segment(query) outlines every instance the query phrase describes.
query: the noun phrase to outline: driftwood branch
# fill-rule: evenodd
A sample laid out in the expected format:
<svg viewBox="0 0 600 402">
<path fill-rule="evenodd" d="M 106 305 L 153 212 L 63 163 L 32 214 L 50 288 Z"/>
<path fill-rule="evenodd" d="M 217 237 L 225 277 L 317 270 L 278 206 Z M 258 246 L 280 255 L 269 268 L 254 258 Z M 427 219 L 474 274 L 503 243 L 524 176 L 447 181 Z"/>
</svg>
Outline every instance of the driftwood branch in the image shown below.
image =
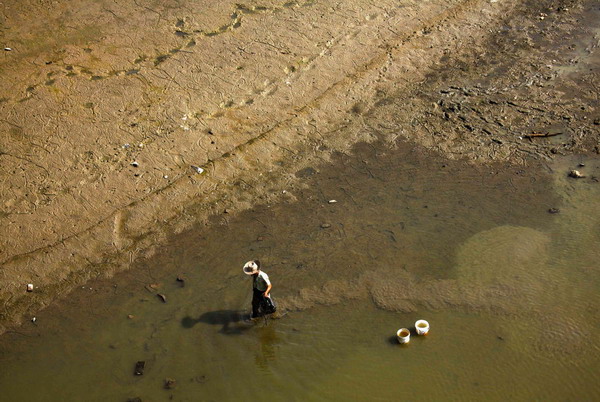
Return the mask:
<svg viewBox="0 0 600 402">
<path fill-rule="evenodd" d="M 551 137 L 560 135 L 564 134 L 561 132 L 557 132 L 559 133 L 538 133 L 526 134 L 521 137 L 526 138 L 532 138 L 547 137 Z"/>
</svg>

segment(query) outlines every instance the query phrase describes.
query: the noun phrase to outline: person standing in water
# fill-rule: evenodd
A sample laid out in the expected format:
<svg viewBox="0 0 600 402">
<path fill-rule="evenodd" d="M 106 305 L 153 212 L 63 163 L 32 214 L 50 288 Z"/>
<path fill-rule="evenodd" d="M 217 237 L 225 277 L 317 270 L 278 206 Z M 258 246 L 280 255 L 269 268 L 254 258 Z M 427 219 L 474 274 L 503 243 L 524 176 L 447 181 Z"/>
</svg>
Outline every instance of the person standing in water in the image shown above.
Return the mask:
<svg viewBox="0 0 600 402">
<path fill-rule="evenodd" d="M 251 318 L 255 318 L 259 317 L 259 307 L 265 303 L 265 298 L 269 298 L 272 285 L 267 274 L 260 270 L 260 260 L 254 260 L 246 263 L 243 268 L 245 274 L 252 276 L 253 280 L 252 314 Z"/>
</svg>

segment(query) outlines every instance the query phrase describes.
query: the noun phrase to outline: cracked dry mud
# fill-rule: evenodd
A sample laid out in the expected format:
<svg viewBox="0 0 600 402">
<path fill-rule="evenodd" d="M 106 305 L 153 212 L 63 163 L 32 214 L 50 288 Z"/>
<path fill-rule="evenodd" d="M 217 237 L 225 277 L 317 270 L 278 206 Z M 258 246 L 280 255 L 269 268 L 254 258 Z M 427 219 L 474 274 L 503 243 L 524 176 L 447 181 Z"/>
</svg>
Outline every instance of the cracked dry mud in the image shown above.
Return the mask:
<svg viewBox="0 0 600 402">
<path fill-rule="evenodd" d="M 138 0 L 131 3 L 27 0 L 0 4 L 4 50 L 0 64 L 0 174 L 2 178 L 0 212 L 0 331 L 87 280 L 126 269 L 139 256 L 147 256 L 170 234 L 227 209 L 240 212 L 253 204 L 278 198 L 274 190 L 296 179 L 293 173 L 317 162 L 327 161 L 333 152 L 348 150 L 357 141 L 373 141 L 372 131 L 391 144 L 399 138 L 430 148 L 451 159 L 467 158 L 471 163 L 506 162 L 526 165 L 531 159 L 550 159 L 559 154 L 599 152 L 600 129 L 598 60 L 600 10 L 597 2 L 584 0 L 498 1 L 457 0 L 352 2 L 306 1 L 199 2 Z M 35 293 L 24 294 L 26 283 L 35 283 Z M 196 174 L 191 165 L 204 167 L 204 174 Z"/>
</svg>

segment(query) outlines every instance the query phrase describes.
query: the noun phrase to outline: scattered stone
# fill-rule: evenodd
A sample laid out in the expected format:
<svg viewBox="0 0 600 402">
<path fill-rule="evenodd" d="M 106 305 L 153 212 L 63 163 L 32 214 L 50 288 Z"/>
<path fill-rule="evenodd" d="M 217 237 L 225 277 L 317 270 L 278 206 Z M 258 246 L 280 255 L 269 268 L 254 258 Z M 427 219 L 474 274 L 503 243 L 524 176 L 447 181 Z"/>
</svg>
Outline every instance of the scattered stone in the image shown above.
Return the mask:
<svg viewBox="0 0 600 402">
<path fill-rule="evenodd" d="M 139 168 L 139 163 L 134 161 L 134 163 L 133 161 L 130 165 L 137 168 L 138 166 Z"/>
<path fill-rule="evenodd" d="M 195 170 L 198 174 L 202 174 L 204 171 L 204 169 L 200 167 L 192 165 L 191 164 L 191 168 Z"/>
<path fill-rule="evenodd" d="M 138 361 L 135 366 L 134 373 L 136 375 L 143 375 L 143 374 L 145 367 L 145 361 Z"/>
<path fill-rule="evenodd" d="M 38 320 L 36 319 L 38 318 L 34 317 L 30 320 L 34 323 Z"/>
<path fill-rule="evenodd" d="M 498 335 L 497 338 L 498 340 L 502 340 L 503 342 L 504 338 L 503 337 Z"/>
<path fill-rule="evenodd" d="M 326 228 L 330 228 L 331 226 L 331 224 L 327 223 L 322 223 L 320 226 L 320 227 L 325 229 Z"/>
<path fill-rule="evenodd" d="M 163 177 L 164 179 L 168 179 L 170 177 L 168 175 L 164 175 Z"/>
<path fill-rule="evenodd" d="M 164 388 L 167 389 L 171 389 L 175 388 L 176 384 L 176 380 L 168 378 L 164 380 Z"/>
<path fill-rule="evenodd" d="M 129 319 L 133 319 L 134 317 L 134 315 L 130 314 L 126 317 Z"/>
<path fill-rule="evenodd" d="M 33 284 L 27 284 L 27 292 L 31 292 L 35 289 L 34 288 Z"/>
<path fill-rule="evenodd" d="M 176 281 L 180 283 L 181 287 L 184 287 L 185 285 L 185 280 L 182 276 L 178 276 L 176 279 Z"/>
<path fill-rule="evenodd" d="M 314 168 L 310 167 L 307 167 L 296 172 L 295 175 L 296 177 L 300 178 L 304 178 L 309 177 L 317 173 L 317 172 Z"/>
<path fill-rule="evenodd" d="M 327 202 L 330 204 L 338 203 L 337 202 L 337 200 L 333 199 L 332 199 Z"/>
<path fill-rule="evenodd" d="M 577 170 L 573 170 L 569 172 L 569 177 L 576 178 L 583 178 L 586 177 Z"/>
<path fill-rule="evenodd" d="M 586 165 L 584 163 L 580 163 L 579 162 L 578 167 L 583 167 Z"/>
<path fill-rule="evenodd" d="M 191 379 L 191 381 L 193 381 L 197 383 L 202 383 L 206 382 L 206 375 L 200 375 Z"/>
<path fill-rule="evenodd" d="M 163 303 L 166 303 L 167 302 L 166 297 L 164 294 L 157 294 L 157 297 L 162 300 Z"/>
<path fill-rule="evenodd" d="M 556 214 L 560 212 L 561 211 L 557 208 L 551 208 L 547 211 L 552 214 Z"/>
<path fill-rule="evenodd" d="M 128 149 L 132 146 L 128 143 L 125 144 L 121 146 L 123 147 L 122 148 L 124 149 Z"/>
<path fill-rule="evenodd" d="M 229 214 L 230 212 L 230 210 L 228 209 L 224 209 L 223 213 L 225 214 Z"/>
<path fill-rule="evenodd" d="M 5 46 L 4 51 L 12 51 L 12 48 L 8 47 L 6 47 Z"/>
</svg>

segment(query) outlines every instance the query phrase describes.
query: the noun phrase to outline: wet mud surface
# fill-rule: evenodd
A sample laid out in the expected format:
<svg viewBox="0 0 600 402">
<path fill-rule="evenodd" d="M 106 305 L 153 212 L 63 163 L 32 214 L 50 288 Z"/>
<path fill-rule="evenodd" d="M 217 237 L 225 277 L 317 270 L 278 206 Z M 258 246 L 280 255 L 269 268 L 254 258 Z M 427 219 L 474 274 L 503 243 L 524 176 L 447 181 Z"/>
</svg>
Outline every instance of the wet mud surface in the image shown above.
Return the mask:
<svg viewBox="0 0 600 402">
<path fill-rule="evenodd" d="M 67 342 L 57 324 L 66 322 L 88 335 L 92 329 L 82 312 L 123 330 L 123 310 L 142 302 L 145 325 L 130 319 L 135 348 L 162 335 L 161 326 L 153 317 L 155 302 L 169 306 L 161 317 L 172 340 L 186 323 L 192 331 L 207 325 L 226 333 L 248 333 L 237 312 L 243 311 L 245 291 L 227 292 L 239 285 L 239 261 L 260 257 L 276 277 L 281 311 L 291 315 L 364 304 L 387 314 L 411 315 L 424 310 L 528 320 L 531 336 L 516 352 L 563 360 L 565 368 L 577 366 L 574 355 L 595 354 L 593 329 L 598 325 L 597 296 L 598 187 L 600 6 L 594 1 L 474 1 L 337 4 L 311 1 L 263 5 L 137 2 L 134 8 L 107 3 L 57 3 L 45 17 L 58 32 L 51 35 L 22 11 L 38 1 L 3 5 L 4 42 L 0 96 L 2 202 L 1 206 L 0 328 L 12 327 L 3 342 L 25 348 L 30 337 Z M 38 332 L 27 320 L 45 314 L 55 323 Z M 514 320 L 501 338 L 518 337 Z M 579 168 L 586 178 L 569 179 L 567 172 Z M 185 288 L 171 278 L 186 274 Z M 39 314 L 52 300 L 69 297 Z M 36 290 L 26 294 L 24 285 L 34 282 Z M 192 310 L 185 296 L 204 308 Z M 112 283 L 110 276 L 131 268 Z M 590 395 L 587 381 L 580 395 Z M 190 166 L 204 167 L 199 175 Z M 22 329 L 11 324 L 25 320 Z M 167 295 L 165 304 L 155 294 Z"/>
<path fill-rule="evenodd" d="M 600 171 L 598 159 L 581 156 L 549 165 L 543 162 L 529 170 L 501 163 L 465 169 L 464 161 L 447 160 L 421 147 L 399 142 L 391 149 L 387 143 L 358 144 L 351 152 L 335 154 L 331 164 L 313 165 L 295 172 L 299 180 L 285 188 L 281 202 L 258 205 L 240 214 L 222 213 L 208 228 L 202 224 L 171 238 L 153 258 L 137 260 L 136 267 L 109 280 L 92 281 L 36 316 L 37 320 L 3 336 L 0 348 L 3 363 L 15 369 L 0 376 L 0 384 L 15 401 L 24 399 L 19 385 L 28 381 L 30 396 L 48 392 L 72 400 L 92 374 L 107 387 L 88 391 L 91 400 L 109 396 L 119 399 L 141 396 L 143 400 L 160 397 L 190 400 L 200 392 L 208 398 L 235 399 L 242 394 L 260 395 L 264 388 L 255 388 L 243 372 L 252 372 L 266 382 L 275 399 L 360 399 L 368 394 L 383 399 L 425 390 L 440 397 L 450 390 L 456 396 L 500 399 L 509 394 L 516 398 L 577 396 L 585 398 L 597 392 L 594 366 L 597 356 L 598 294 L 599 278 L 592 261 L 598 258 L 597 235 L 600 186 L 590 179 L 570 179 L 564 169 L 583 161 L 587 174 Z M 241 269 L 244 261 L 259 257 L 273 284 L 281 318 L 248 324 L 250 282 Z M 427 340 L 413 339 L 409 350 L 399 349 L 393 337 L 398 326 L 408 326 L 419 318 L 429 319 L 433 329 Z M 78 371 L 64 379 L 42 368 L 60 360 L 65 372 Z M 395 364 L 414 366 L 413 377 L 398 379 Z M 353 375 L 364 377 L 364 387 L 356 388 L 346 382 Z M 133 376 L 136 361 L 145 361 L 144 376 Z M 176 378 L 176 388 L 162 389 L 165 378 Z M 572 385 L 560 389 L 555 386 L 559 377 Z M 405 388 L 390 387 L 400 381 Z M 166 295 L 165 304 L 156 295 Z M 432 375 L 439 386 L 431 386 Z"/>
</svg>

